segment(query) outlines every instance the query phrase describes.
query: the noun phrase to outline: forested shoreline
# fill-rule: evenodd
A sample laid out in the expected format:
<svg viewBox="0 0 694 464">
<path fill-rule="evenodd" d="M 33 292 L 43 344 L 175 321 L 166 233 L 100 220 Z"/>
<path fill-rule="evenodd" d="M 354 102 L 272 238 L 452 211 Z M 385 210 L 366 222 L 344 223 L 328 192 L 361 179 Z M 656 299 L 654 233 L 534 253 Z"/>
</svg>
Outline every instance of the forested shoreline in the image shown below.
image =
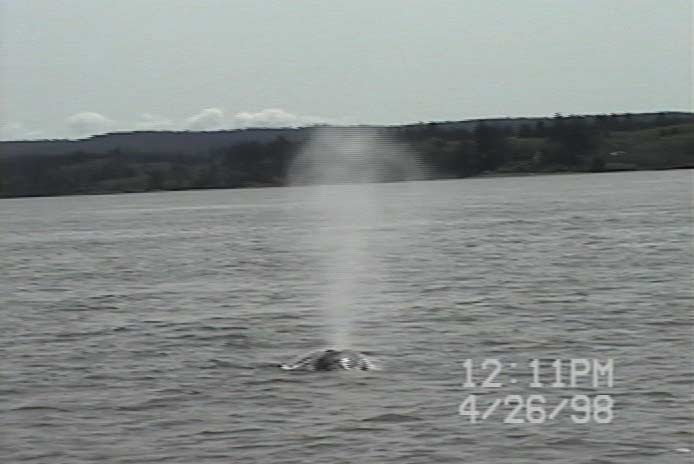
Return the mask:
<svg viewBox="0 0 694 464">
<path fill-rule="evenodd" d="M 627 170 L 694 168 L 694 114 L 681 112 L 576 116 L 556 115 L 552 118 L 535 118 L 497 119 L 441 123 L 427 123 L 379 128 L 413 149 L 428 168 L 429 178 L 458 178 L 495 174 L 573 172 L 594 172 Z M 105 151 L 76 150 L 49 154 L 45 148 L 62 142 L 0 142 L 0 197 L 43 196 L 173 190 L 284 186 L 288 166 L 310 136 L 312 128 L 298 129 L 272 130 L 271 135 L 264 134 L 264 139 L 240 141 L 194 153 L 183 150 L 169 149 L 149 152 L 145 142 L 136 149 L 115 147 Z M 21 143 L 23 152 L 17 155 L 10 148 Z M 32 152 L 33 145 L 42 148 Z M 196 134 L 204 139 L 207 135 Z"/>
</svg>

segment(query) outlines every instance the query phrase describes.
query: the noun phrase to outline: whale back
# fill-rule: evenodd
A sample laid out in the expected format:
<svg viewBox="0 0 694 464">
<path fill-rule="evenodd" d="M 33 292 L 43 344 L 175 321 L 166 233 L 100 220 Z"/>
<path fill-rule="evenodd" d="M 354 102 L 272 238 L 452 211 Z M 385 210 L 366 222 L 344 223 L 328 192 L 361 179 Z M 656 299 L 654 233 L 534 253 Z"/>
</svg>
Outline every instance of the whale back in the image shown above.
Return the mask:
<svg viewBox="0 0 694 464">
<path fill-rule="evenodd" d="M 328 349 L 311 352 L 307 355 L 301 357 L 290 363 L 280 365 L 280 367 L 286 370 L 330 371 L 339 370 L 369 370 L 374 368 L 373 363 L 363 354 L 357 351 L 351 350 L 345 350 Z"/>
</svg>

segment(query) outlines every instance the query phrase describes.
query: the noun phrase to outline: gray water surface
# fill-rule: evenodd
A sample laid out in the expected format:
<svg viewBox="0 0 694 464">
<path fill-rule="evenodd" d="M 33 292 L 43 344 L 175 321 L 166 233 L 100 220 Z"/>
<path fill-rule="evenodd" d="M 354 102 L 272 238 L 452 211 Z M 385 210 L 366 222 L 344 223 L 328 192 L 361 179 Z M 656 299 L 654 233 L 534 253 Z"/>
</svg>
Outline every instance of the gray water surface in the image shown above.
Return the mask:
<svg viewBox="0 0 694 464">
<path fill-rule="evenodd" d="M 253 189 L 2 200 L 0 204 L 0 318 L 0 461 L 4 463 L 170 463 L 322 462 L 397 463 L 462 462 L 479 463 L 691 463 L 694 458 L 692 338 L 691 171 L 672 171 L 456 180 L 372 185 L 378 204 L 378 219 L 355 223 L 354 231 L 368 246 L 369 263 L 353 271 L 361 276 L 347 311 L 352 321 L 351 344 L 378 359 L 384 369 L 360 374 L 282 372 L 275 364 L 331 343 L 331 328 L 321 307 L 327 278 L 318 264 L 330 242 L 312 243 L 311 232 L 331 225 L 305 209 L 306 188 Z M 609 394 L 614 400 L 614 418 L 610 424 L 575 424 L 568 409 L 543 424 L 506 424 L 509 407 L 473 424 L 458 412 L 459 404 L 472 392 L 485 404 L 510 395 L 544 394 L 549 405 L 576 394 Z M 541 359 L 546 368 L 556 358 L 614 359 L 614 387 L 529 388 L 529 359 Z M 486 358 L 502 359 L 501 388 L 463 389 L 465 358 L 480 363 Z"/>
</svg>

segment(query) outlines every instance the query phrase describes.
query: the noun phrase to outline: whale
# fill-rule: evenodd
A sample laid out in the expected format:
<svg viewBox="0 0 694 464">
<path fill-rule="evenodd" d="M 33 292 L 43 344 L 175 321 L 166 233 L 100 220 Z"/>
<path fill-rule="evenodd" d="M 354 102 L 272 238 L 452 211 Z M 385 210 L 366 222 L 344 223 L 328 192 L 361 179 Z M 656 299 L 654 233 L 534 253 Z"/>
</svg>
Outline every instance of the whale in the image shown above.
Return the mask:
<svg viewBox="0 0 694 464">
<path fill-rule="evenodd" d="M 316 371 L 361 370 L 361 371 L 372 370 L 376 368 L 373 362 L 365 355 L 358 351 L 347 349 L 340 349 L 328 348 L 330 349 L 317 350 L 309 353 L 291 362 L 280 364 L 280 368 L 287 370 Z"/>
</svg>

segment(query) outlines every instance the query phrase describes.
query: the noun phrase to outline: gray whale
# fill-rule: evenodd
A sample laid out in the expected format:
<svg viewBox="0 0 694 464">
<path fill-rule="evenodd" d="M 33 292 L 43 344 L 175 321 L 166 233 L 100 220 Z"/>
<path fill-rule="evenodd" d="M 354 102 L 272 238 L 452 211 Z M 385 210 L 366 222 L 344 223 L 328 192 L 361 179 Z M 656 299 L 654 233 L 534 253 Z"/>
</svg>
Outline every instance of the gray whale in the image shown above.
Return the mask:
<svg viewBox="0 0 694 464">
<path fill-rule="evenodd" d="M 323 371 L 346 370 L 370 370 L 375 369 L 374 363 L 362 353 L 352 350 L 326 349 L 314 351 L 289 363 L 280 364 L 281 369 L 290 370 Z"/>
</svg>

